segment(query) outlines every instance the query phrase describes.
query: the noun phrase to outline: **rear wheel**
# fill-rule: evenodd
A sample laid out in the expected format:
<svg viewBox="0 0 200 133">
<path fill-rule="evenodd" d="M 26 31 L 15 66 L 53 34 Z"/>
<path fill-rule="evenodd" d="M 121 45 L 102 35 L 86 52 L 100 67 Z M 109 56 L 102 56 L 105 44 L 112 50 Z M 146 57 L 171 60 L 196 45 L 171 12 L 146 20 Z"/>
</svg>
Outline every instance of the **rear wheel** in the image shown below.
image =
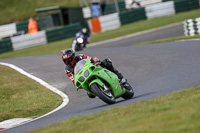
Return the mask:
<svg viewBox="0 0 200 133">
<path fill-rule="evenodd" d="M 90 86 L 91 87 L 91 91 L 103 101 L 107 103 L 108 104 L 114 104 L 115 103 L 115 99 L 113 95 L 109 89 L 106 89 L 102 87 L 95 83 Z"/>
<path fill-rule="evenodd" d="M 122 97 L 122 98 L 127 99 L 131 99 L 134 95 L 134 91 L 130 84 L 128 83 L 127 82 L 124 86 L 126 90 L 126 91 Z"/>
</svg>

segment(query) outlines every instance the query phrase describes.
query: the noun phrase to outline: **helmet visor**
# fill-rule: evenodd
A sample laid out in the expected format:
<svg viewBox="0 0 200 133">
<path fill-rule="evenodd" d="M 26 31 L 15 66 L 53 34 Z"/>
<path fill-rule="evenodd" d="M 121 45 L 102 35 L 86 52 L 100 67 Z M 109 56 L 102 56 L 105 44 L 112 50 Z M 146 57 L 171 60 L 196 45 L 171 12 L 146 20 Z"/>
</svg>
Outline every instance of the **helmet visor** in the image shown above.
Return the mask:
<svg viewBox="0 0 200 133">
<path fill-rule="evenodd" d="M 73 59 L 74 58 L 66 58 L 68 59 L 64 59 L 64 63 L 69 66 L 71 63 Z"/>
</svg>

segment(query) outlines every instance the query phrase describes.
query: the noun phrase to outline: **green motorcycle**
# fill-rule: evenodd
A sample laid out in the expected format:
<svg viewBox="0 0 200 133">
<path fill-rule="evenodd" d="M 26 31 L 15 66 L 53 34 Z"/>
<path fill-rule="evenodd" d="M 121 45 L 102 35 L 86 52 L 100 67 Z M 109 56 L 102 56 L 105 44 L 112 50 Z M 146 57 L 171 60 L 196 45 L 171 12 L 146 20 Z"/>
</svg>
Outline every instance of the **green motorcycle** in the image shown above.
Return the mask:
<svg viewBox="0 0 200 133">
<path fill-rule="evenodd" d="M 75 84 L 78 89 L 82 88 L 84 89 L 93 95 L 99 97 L 100 99 L 108 104 L 114 104 L 116 99 L 120 97 L 124 98 L 125 99 L 130 99 L 134 96 L 134 92 L 133 89 L 130 84 L 126 83 L 124 85 L 120 85 L 117 75 L 110 71 L 98 65 L 97 66 L 90 62 L 90 60 L 82 59 L 84 60 L 80 60 L 76 65 L 74 71 L 74 78 Z"/>
</svg>

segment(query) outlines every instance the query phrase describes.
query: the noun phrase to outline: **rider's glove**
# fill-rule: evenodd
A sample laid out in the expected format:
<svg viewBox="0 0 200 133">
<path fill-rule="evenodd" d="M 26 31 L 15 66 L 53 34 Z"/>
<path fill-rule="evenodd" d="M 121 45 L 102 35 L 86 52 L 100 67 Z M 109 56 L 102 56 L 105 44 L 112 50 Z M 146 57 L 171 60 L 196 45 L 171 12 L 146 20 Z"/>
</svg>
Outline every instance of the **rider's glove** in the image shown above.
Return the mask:
<svg viewBox="0 0 200 133">
<path fill-rule="evenodd" d="M 94 65 L 96 65 L 96 66 L 101 64 L 102 63 L 99 59 L 98 61 L 96 61 L 95 60 Z"/>
<path fill-rule="evenodd" d="M 92 59 L 89 61 L 92 63 L 96 62 Z"/>
</svg>

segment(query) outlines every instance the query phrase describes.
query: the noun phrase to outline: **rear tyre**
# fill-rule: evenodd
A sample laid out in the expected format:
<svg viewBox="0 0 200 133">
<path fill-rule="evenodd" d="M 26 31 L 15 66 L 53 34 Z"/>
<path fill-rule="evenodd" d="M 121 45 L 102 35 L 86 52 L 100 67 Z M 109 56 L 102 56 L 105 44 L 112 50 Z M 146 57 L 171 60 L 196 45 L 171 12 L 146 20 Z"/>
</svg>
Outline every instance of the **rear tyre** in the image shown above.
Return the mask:
<svg viewBox="0 0 200 133">
<path fill-rule="evenodd" d="M 106 90 L 102 87 L 95 83 L 94 83 L 89 87 L 91 87 L 91 91 L 103 101 L 107 103 L 108 104 L 114 104 L 115 103 L 115 99 L 112 93 L 108 90 Z"/>
<path fill-rule="evenodd" d="M 84 43 L 83 47 L 86 48 L 86 43 Z"/>
<path fill-rule="evenodd" d="M 122 97 L 122 98 L 127 99 L 131 99 L 134 95 L 134 91 L 130 84 L 128 83 L 127 82 L 124 86 L 126 90 L 126 91 Z"/>
</svg>

